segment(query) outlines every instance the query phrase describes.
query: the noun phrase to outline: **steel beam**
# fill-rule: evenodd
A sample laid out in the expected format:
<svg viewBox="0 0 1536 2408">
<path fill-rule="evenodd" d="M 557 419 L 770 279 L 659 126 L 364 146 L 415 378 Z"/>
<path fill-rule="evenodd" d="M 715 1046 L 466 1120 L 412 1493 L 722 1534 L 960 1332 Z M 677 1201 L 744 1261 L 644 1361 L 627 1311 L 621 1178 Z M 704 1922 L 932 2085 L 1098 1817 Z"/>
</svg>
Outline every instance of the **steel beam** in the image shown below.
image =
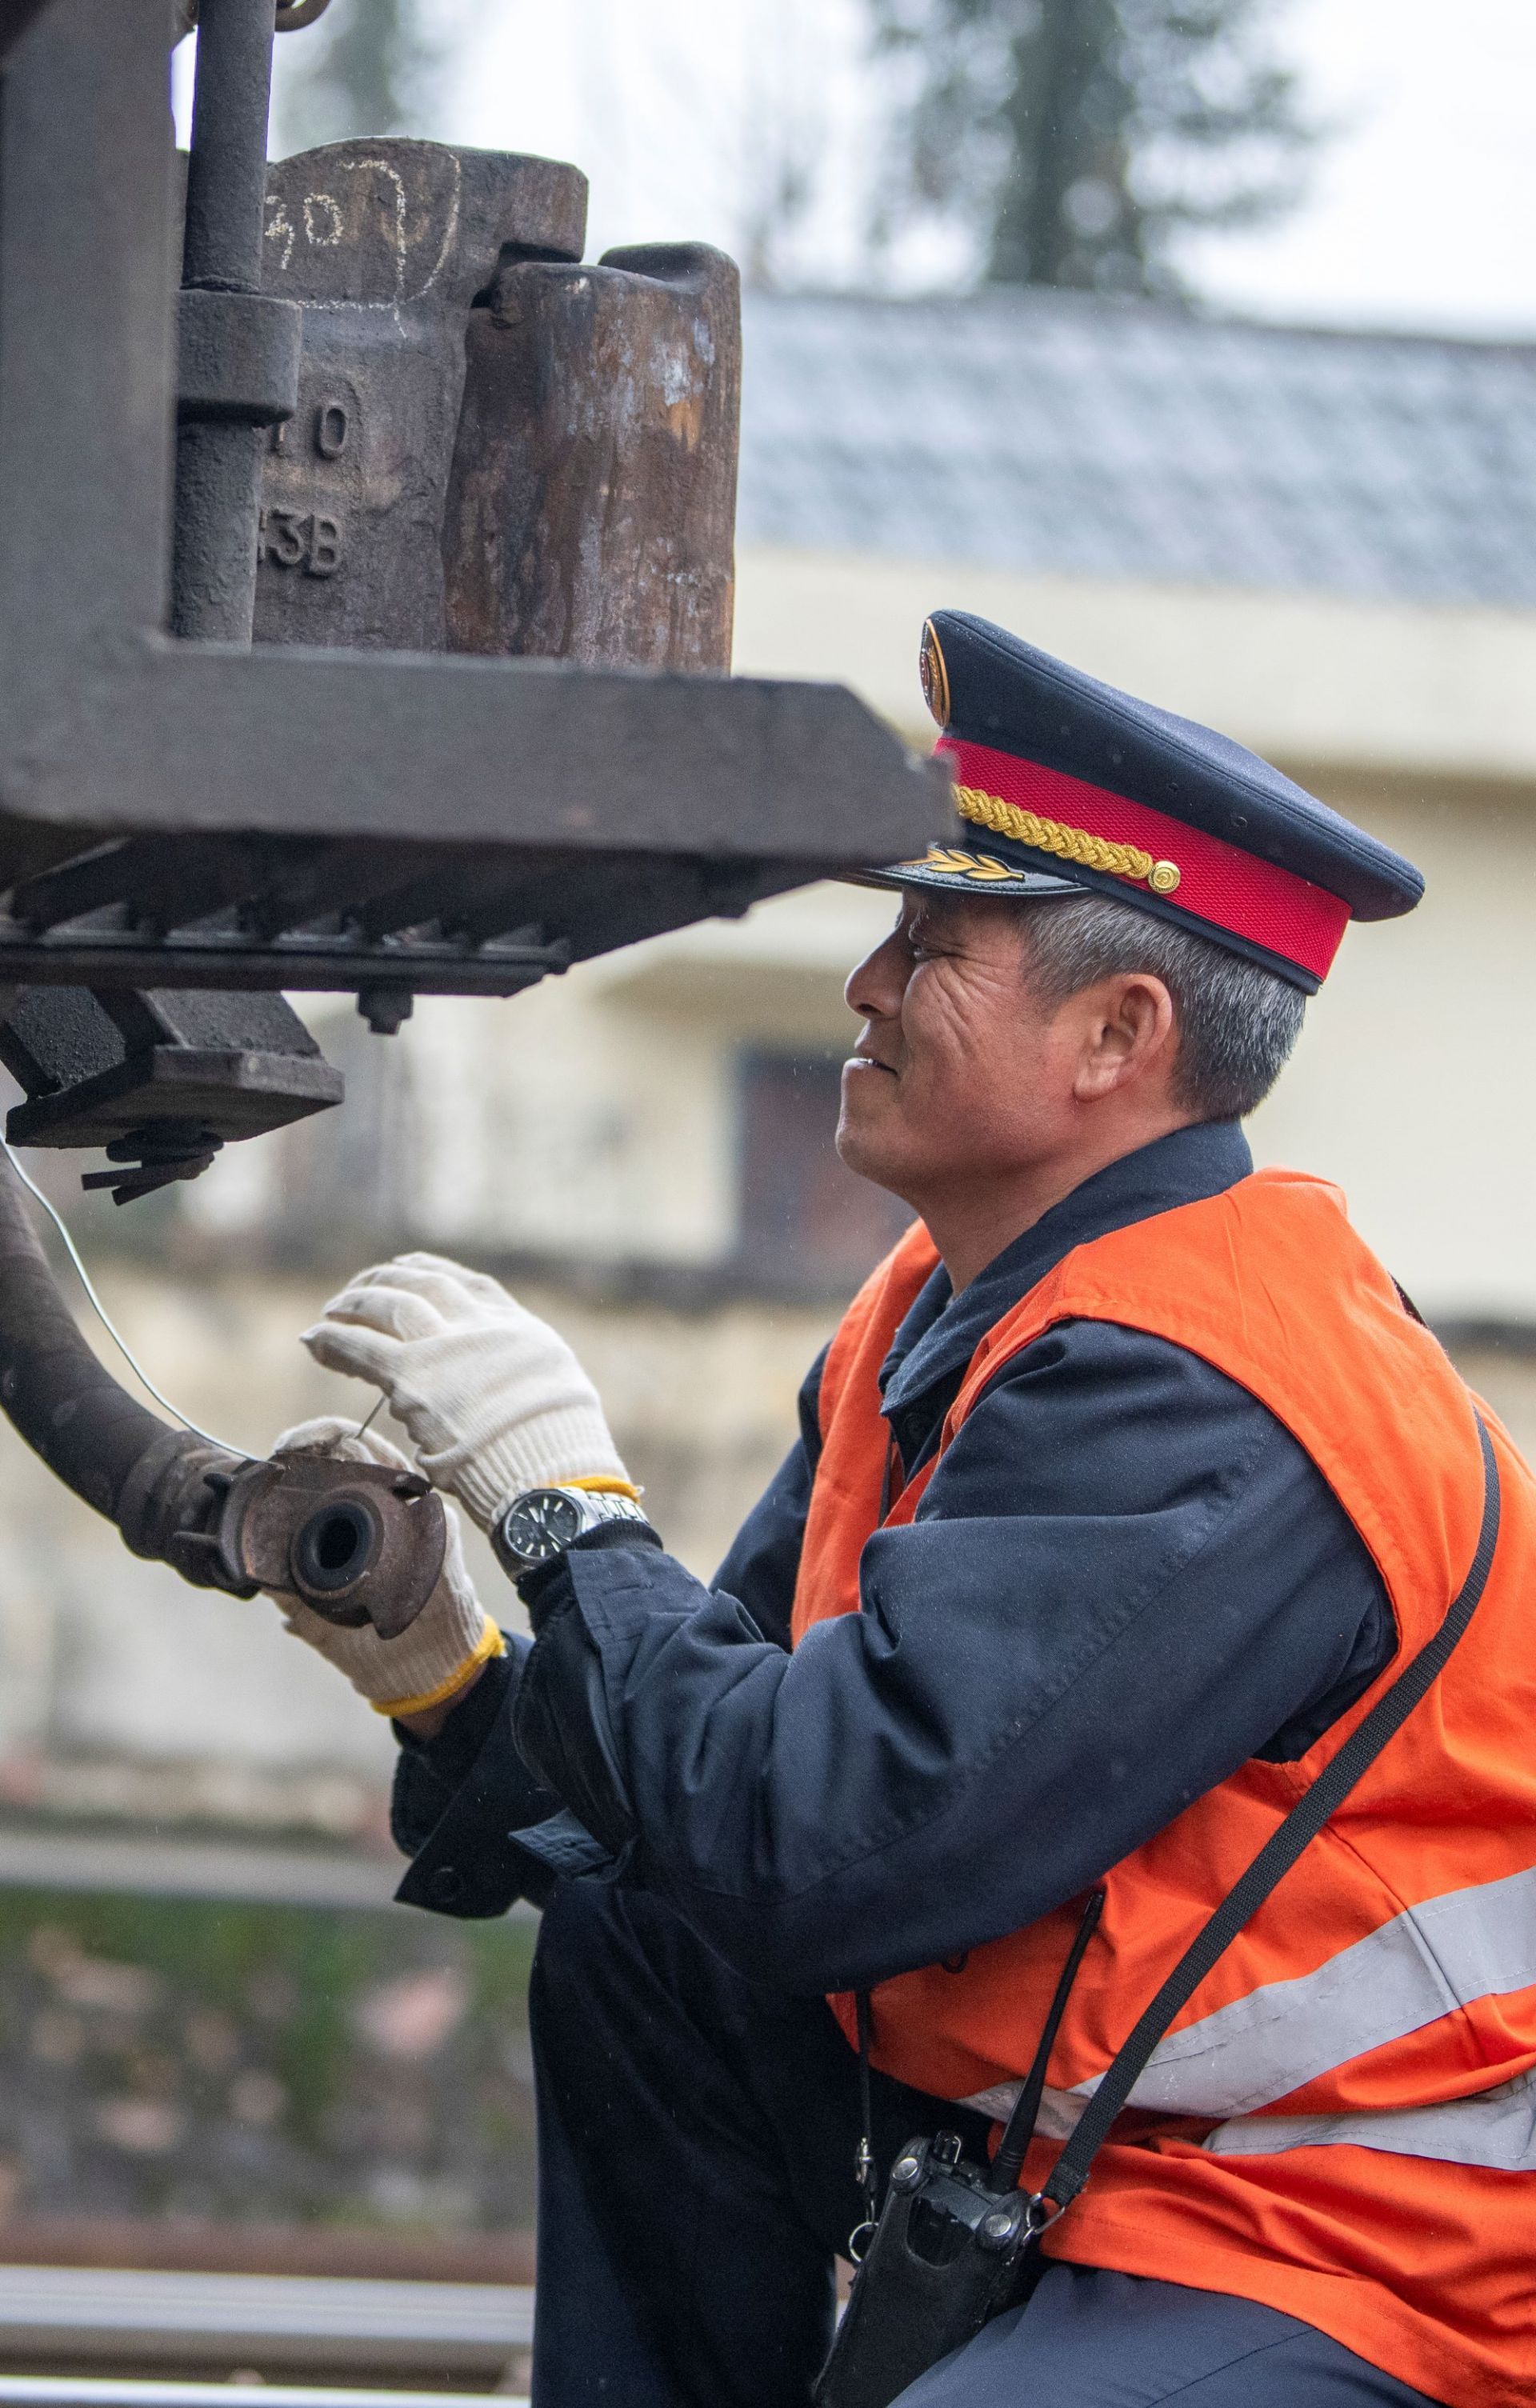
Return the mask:
<svg viewBox="0 0 1536 2408">
<path fill-rule="evenodd" d="M 894 859 L 926 840 L 947 786 L 843 688 L 800 682 L 582 669 L 562 662 L 257 647 L 250 652 L 142 637 L 97 650 L 78 667 L 69 710 L 0 771 L 0 848 L 30 823 L 108 836 L 162 830 L 347 837 L 364 835 L 498 846 L 567 844 L 742 856 L 801 856 L 809 877 L 860 859 Z"/>
</svg>

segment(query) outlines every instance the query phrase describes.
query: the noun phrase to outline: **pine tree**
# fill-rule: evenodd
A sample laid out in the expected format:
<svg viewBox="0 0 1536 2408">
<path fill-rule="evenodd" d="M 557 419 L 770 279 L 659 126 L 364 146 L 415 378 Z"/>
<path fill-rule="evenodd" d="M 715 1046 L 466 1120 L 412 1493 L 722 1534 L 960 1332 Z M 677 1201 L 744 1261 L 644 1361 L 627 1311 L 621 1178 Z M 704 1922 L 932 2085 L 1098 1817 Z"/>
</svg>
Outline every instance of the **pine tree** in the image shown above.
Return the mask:
<svg viewBox="0 0 1536 2408">
<path fill-rule="evenodd" d="M 1295 205 L 1302 165 L 1318 134 L 1300 115 L 1294 75 L 1276 60 L 1270 37 L 1285 0 L 874 0 L 879 46 L 905 70 L 907 89 L 897 115 L 892 185 L 882 209 L 882 233 L 927 211 L 958 220 L 979 237 L 989 280 L 1169 294 L 1183 290 L 1171 254 L 1185 230 L 1251 224 Z"/>
</svg>

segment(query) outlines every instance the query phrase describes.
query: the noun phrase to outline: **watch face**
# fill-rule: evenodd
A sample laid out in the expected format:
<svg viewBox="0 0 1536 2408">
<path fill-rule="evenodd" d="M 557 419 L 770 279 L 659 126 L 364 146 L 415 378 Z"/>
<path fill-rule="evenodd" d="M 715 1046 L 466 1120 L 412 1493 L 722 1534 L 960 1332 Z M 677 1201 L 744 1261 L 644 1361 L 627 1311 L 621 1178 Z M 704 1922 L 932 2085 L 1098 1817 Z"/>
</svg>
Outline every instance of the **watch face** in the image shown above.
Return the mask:
<svg viewBox="0 0 1536 2408">
<path fill-rule="evenodd" d="M 517 1500 L 505 1515 L 502 1528 L 508 1551 L 529 1564 L 541 1562 L 569 1545 L 581 1533 L 585 1524 L 582 1508 L 576 1498 L 562 1490 L 553 1488 L 530 1491 Z"/>
</svg>

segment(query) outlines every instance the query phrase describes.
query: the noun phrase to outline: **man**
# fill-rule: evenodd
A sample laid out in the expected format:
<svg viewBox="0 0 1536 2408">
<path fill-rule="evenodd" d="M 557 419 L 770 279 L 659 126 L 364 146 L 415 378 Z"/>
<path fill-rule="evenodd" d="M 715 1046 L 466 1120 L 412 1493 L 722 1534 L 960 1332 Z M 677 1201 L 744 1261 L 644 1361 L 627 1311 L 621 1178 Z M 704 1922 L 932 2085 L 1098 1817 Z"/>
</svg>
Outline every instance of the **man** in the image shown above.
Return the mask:
<svg viewBox="0 0 1536 2408">
<path fill-rule="evenodd" d="M 1418 900 L 1418 874 L 1240 748 L 1093 682 L 980 620 L 941 612 L 925 632 L 924 680 L 957 782 L 955 840 L 889 873 L 901 918 L 847 985 L 862 1031 L 845 1073 L 840 1151 L 919 1214 L 808 1379 L 798 1441 L 708 1590 L 662 1550 L 570 1351 L 492 1282 L 420 1254 L 361 1275 L 306 1340 L 318 1359 L 385 1391 L 431 1477 L 465 1501 L 520 1584 L 537 1637 L 506 1652 L 456 1571 L 401 1649 L 306 1627 L 401 1727 L 396 1832 L 415 1859 L 400 1897 L 452 1914 L 496 1914 L 521 1890 L 545 1905 L 531 2002 L 540 2111 L 538 2408 L 802 2404 L 831 2332 L 833 2259 L 864 2213 L 855 2172 L 863 2132 L 853 1992 L 870 1993 L 872 2157 L 882 2175 L 911 2136 L 953 2129 L 980 2158 L 1020 2089 L 1089 1890 L 1106 1899 L 1057 2037 L 1024 2181 L 1034 2190 L 1137 2016 L 1297 1797 L 1441 1624 L 1470 1571 L 1488 1496 L 1471 1400 L 1319 1182 L 1253 1168 L 1239 1124 L 1272 1084 L 1350 917 L 1388 918 Z M 1436 1687 L 1176 2018 L 1077 2203 L 1046 2234 L 1040 2288 L 904 2394 L 917 2408 L 1404 2405 L 1502 2408 L 1536 2394 L 1530 2285 L 1536 2046 L 1536 1647 L 1523 1594 L 1536 1551 L 1536 1485 L 1495 1427 L 1501 1522 L 1487 1589 Z"/>
</svg>

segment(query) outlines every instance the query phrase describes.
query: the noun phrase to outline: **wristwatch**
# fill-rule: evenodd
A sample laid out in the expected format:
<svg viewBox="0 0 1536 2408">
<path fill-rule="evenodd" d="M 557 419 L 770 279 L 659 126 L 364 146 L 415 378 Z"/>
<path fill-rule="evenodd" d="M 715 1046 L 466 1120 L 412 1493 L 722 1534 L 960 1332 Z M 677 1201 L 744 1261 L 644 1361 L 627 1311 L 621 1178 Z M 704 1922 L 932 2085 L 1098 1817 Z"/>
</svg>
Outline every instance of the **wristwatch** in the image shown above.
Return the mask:
<svg viewBox="0 0 1536 2408">
<path fill-rule="evenodd" d="M 649 1519 L 639 1502 L 621 1493 L 556 1485 L 526 1490 L 513 1498 L 491 1527 L 491 1545 L 503 1570 L 514 1580 L 568 1548 L 577 1538 L 607 1522 L 624 1521 L 644 1524 Z"/>
</svg>

